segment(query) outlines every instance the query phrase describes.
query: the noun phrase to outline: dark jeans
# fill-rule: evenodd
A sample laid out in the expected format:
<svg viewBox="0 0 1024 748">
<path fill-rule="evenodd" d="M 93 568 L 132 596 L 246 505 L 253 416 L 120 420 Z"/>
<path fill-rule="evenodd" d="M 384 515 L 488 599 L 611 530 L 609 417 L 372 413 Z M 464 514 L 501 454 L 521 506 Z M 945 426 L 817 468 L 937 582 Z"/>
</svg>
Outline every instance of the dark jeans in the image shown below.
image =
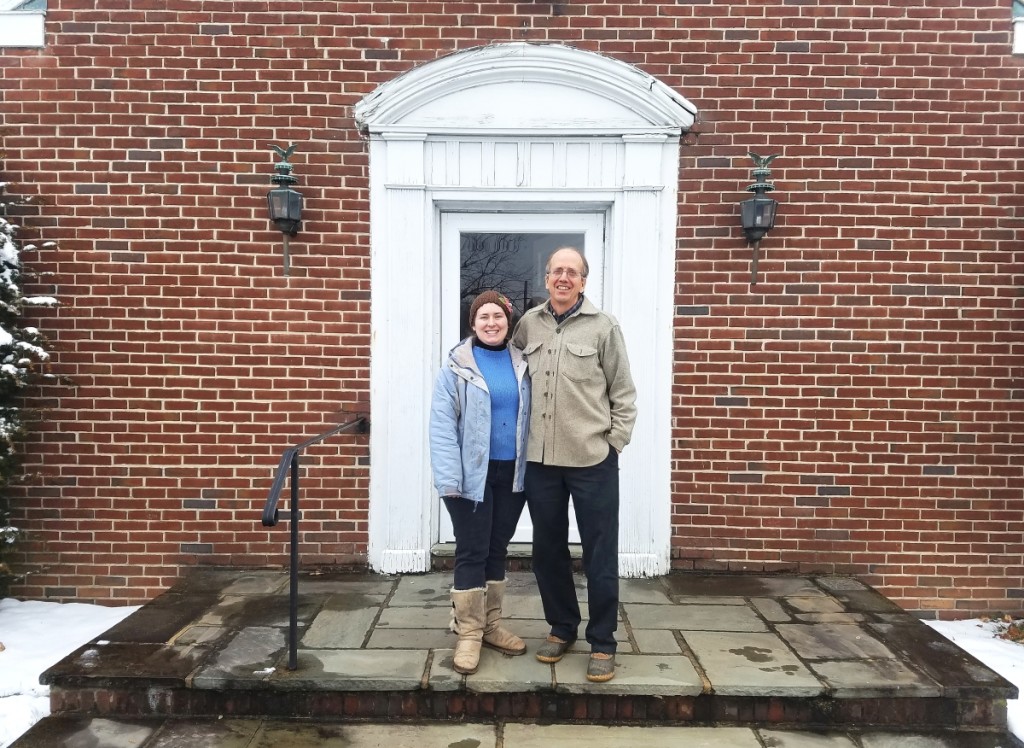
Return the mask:
<svg viewBox="0 0 1024 748">
<path fill-rule="evenodd" d="M 617 625 L 618 599 L 618 548 L 619 500 L 618 453 L 610 446 L 607 458 L 597 465 L 581 468 L 550 466 L 533 462 L 527 463 L 525 488 L 533 524 L 533 565 L 547 621 L 553 635 L 568 641 L 575 641 L 581 615 L 574 584 L 568 540 L 568 506 L 571 495 L 582 543 L 584 569 L 587 580 L 589 603 L 589 622 L 586 629 L 586 638 L 593 651 L 614 654 L 617 648 L 614 634 Z"/>
<path fill-rule="evenodd" d="M 508 545 L 514 533 L 525 503 L 525 494 L 512 492 L 515 466 L 514 461 L 491 460 L 489 464 L 483 501 L 479 503 L 463 498 L 444 497 L 444 502 L 451 518 L 456 539 L 454 578 L 454 589 L 462 590 L 484 587 L 487 581 L 499 581 L 505 579 L 505 569 Z"/>
</svg>

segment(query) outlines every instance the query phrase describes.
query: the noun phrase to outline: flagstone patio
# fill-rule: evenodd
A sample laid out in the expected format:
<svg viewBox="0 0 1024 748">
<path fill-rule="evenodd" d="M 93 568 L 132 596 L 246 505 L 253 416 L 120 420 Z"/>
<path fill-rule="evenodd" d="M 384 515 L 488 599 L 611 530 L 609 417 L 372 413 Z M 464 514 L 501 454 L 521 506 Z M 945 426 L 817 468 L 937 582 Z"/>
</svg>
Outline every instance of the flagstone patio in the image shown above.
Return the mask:
<svg viewBox="0 0 1024 748">
<path fill-rule="evenodd" d="M 52 711 L 63 719 L 242 718 L 322 720 L 459 721 L 537 724 L 584 723 L 615 725 L 726 726 L 766 729 L 836 729 L 937 730 L 945 734 L 1004 736 L 1006 699 L 1018 696 L 1013 685 L 869 587 L 852 578 L 685 573 L 659 578 L 621 581 L 618 667 L 613 681 L 596 685 L 584 679 L 588 651 L 582 639 L 559 664 L 541 664 L 532 655 L 509 657 L 485 649 L 477 673 L 462 677 L 450 667 L 454 635 L 448 633 L 450 575 L 303 574 L 300 578 L 298 668 L 287 669 L 288 575 L 284 571 L 200 569 L 109 631 L 45 672 L 41 680 L 50 685 Z M 510 627 L 525 638 L 532 652 L 548 631 L 532 575 L 518 571 L 510 574 L 505 607 Z M 585 581 L 577 579 L 577 594 L 586 599 Z"/>
</svg>

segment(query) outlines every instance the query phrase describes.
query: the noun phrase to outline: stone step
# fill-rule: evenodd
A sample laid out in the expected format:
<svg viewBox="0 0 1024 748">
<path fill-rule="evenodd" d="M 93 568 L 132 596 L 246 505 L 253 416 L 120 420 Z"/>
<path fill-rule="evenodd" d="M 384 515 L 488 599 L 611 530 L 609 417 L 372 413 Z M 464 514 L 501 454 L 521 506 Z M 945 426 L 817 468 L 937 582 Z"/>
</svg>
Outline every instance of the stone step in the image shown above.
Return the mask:
<svg viewBox="0 0 1024 748">
<path fill-rule="evenodd" d="M 448 632 L 450 575 L 308 574 L 300 580 L 297 669 L 288 669 L 288 578 L 284 572 L 203 569 L 44 673 L 54 714 L 127 718 L 244 716 L 278 718 L 584 722 L 623 725 L 723 725 L 777 727 L 860 728 L 867 724 L 895 729 L 1004 733 L 1007 699 L 1018 696 L 1015 686 L 856 579 L 820 577 L 675 574 L 661 579 L 621 580 L 618 666 L 613 681 L 597 685 L 584 680 L 588 650 L 582 640 L 556 665 L 539 663 L 531 654 L 513 658 L 485 649 L 477 673 L 462 677 L 450 667 L 454 636 Z M 548 630 L 531 575 L 509 574 L 506 623 L 535 650 Z M 577 589 L 585 611 L 586 585 L 581 579 Z"/>
<path fill-rule="evenodd" d="M 602 725 L 517 723 L 498 719 L 487 723 L 414 723 L 393 721 L 362 723 L 234 717 L 220 718 L 157 718 L 113 719 L 87 716 L 47 718 L 14 743 L 9 748 L 53 748 L 57 746 L 96 746 L 126 748 L 271 748 L 427 748 L 431 746 L 447 746 L 485 748 L 621 748 L 641 745 L 647 748 L 764 748 L 935 748 L 1020 748 L 1020 743 L 1011 737 L 984 733 L 913 732 L 871 729 L 842 729 L 820 732 L 751 727 L 606 726 Z"/>
</svg>

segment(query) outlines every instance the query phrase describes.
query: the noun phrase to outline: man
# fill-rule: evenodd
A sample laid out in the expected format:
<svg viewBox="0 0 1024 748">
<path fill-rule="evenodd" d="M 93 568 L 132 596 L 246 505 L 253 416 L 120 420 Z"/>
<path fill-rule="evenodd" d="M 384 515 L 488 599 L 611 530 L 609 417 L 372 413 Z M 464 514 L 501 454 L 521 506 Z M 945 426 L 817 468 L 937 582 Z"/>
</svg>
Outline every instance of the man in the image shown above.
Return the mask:
<svg viewBox="0 0 1024 748">
<path fill-rule="evenodd" d="M 527 311 L 515 329 L 512 341 L 527 355 L 533 390 L 525 485 L 533 526 L 533 565 L 550 633 L 535 655 L 544 663 L 558 662 L 575 641 L 581 616 L 574 585 L 568 539 L 568 506 L 571 494 L 580 533 L 589 598 L 589 620 L 585 636 L 592 649 L 586 678 L 601 683 L 614 677 L 618 602 L 618 526 L 619 500 L 618 455 L 629 441 L 636 416 L 635 394 L 624 343 L 617 320 L 593 306 L 583 295 L 590 266 L 579 250 L 568 246 L 554 251 L 545 267 L 548 302 Z"/>
</svg>

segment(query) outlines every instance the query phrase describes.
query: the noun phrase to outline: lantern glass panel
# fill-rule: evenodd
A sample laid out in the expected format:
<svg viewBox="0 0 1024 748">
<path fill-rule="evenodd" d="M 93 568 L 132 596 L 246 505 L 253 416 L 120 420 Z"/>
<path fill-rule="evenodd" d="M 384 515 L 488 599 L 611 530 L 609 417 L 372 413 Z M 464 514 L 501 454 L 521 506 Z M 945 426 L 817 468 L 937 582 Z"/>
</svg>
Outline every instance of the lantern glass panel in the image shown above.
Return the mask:
<svg viewBox="0 0 1024 748">
<path fill-rule="evenodd" d="M 270 191 L 267 196 L 268 200 L 268 210 L 270 219 L 280 231 L 293 235 L 297 232 L 300 224 L 303 204 L 302 194 L 289 188 L 279 188 Z"/>
<path fill-rule="evenodd" d="M 742 202 L 741 209 L 742 225 L 749 241 L 759 241 L 774 225 L 777 203 L 774 199 L 758 196 Z"/>
<path fill-rule="evenodd" d="M 289 220 L 298 221 L 301 219 L 301 215 L 303 204 L 302 195 L 296 191 L 288 189 L 288 195 L 287 216 Z"/>
</svg>

